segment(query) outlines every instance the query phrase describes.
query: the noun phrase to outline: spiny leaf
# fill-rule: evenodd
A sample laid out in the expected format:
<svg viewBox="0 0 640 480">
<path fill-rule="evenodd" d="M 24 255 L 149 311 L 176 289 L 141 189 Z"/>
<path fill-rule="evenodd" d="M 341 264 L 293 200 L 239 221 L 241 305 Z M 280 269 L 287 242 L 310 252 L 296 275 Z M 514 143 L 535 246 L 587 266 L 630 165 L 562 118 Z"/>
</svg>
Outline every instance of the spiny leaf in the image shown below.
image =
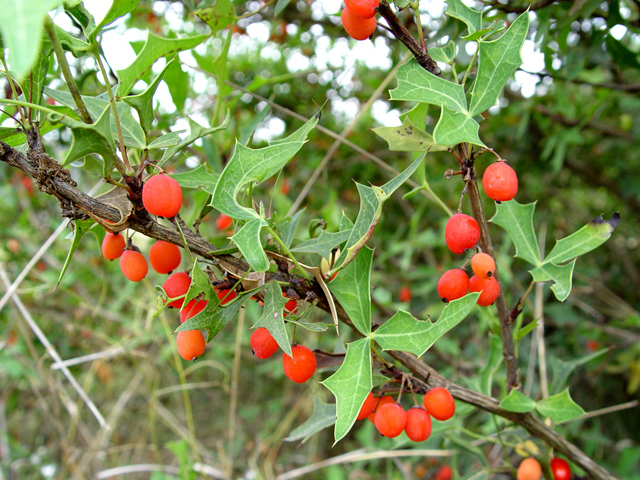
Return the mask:
<svg viewBox="0 0 640 480">
<path fill-rule="evenodd" d="M 74 227 L 73 238 L 70 248 L 59 276 L 56 284 L 56 288 L 60 283 L 68 267 L 71 260 L 73 254 L 77 248 L 82 238 L 87 232 L 95 223 L 93 220 L 75 220 L 73 223 Z"/>
<path fill-rule="evenodd" d="M 179 144 L 167 148 L 158 164 L 158 165 L 162 165 L 173 156 L 176 152 L 189 145 L 199 138 L 209 135 L 218 131 L 226 129 L 230 123 L 231 118 L 229 110 L 223 123 L 215 127 L 205 127 L 199 124 L 187 116 L 190 132 L 187 138 L 182 140 Z"/>
<path fill-rule="evenodd" d="M 176 173 L 171 175 L 179 184 L 182 188 L 198 188 L 207 191 L 212 191 L 216 184 L 219 177 L 218 173 L 214 172 L 206 165 L 201 165 L 187 172 Z"/>
<path fill-rule="evenodd" d="M 314 395 L 314 409 L 312 415 L 302 424 L 290 432 L 285 441 L 291 442 L 300 440 L 302 445 L 312 436 L 316 433 L 336 423 L 336 405 L 324 403 L 318 396 Z"/>
<path fill-rule="evenodd" d="M 392 127 L 382 127 L 374 128 L 373 131 L 387 142 L 391 151 L 410 151 L 414 152 L 441 151 L 448 149 L 446 147 L 436 144 L 432 136 L 414 125 L 409 118 L 409 116 L 406 116 L 402 126 Z"/>
<path fill-rule="evenodd" d="M 520 204 L 514 200 L 496 204 L 496 212 L 490 221 L 506 230 L 515 245 L 516 251 L 516 256 L 521 258 L 535 266 L 541 265 L 538 243 L 533 226 L 533 216 L 535 208 L 535 202 L 530 204 Z"/>
<path fill-rule="evenodd" d="M 539 401 L 536 404 L 536 409 L 543 415 L 550 418 L 557 423 L 569 421 L 585 414 L 585 411 L 573 401 L 569 394 L 568 388 L 560 393 Z"/>
<path fill-rule="evenodd" d="M 114 0 L 106 15 L 98 25 L 91 32 L 87 32 L 89 41 L 92 42 L 105 26 L 107 26 L 119 18 L 132 11 L 138 4 L 140 0 Z"/>
<path fill-rule="evenodd" d="M 324 231 L 317 237 L 306 241 L 299 244 L 290 250 L 293 252 L 315 253 L 320 255 L 325 258 L 329 258 L 332 250 L 339 245 L 348 239 L 351 233 L 351 230 L 332 233 Z"/>
<path fill-rule="evenodd" d="M 550 263 L 544 263 L 540 266 L 534 269 L 530 270 L 534 282 L 543 282 L 553 280 L 554 284 L 551 288 L 558 300 L 562 302 L 568 298 L 572 288 L 572 276 L 576 261 L 574 258 L 570 263 L 560 266 Z"/>
<path fill-rule="evenodd" d="M 216 0 L 212 5 L 199 9 L 194 13 L 212 29 L 212 33 L 224 29 L 234 21 L 236 17 L 233 3 L 229 0 Z"/>
<path fill-rule="evenodd" d="M 510 393 L 500 402 L 499 406 L 504 409 L 512 412 L 523 413 L 530 412 L 536 408 L 536 403 L 534 400 L 515 389 L 512 389 Z"/>
<path fill-rule="evenodd" d="M 464 4 L 461 0 L 447 0 L 448 7 L 445 13 L 449 16 L 459 19 L 467 25 L 470 34 L 482 29 L 482 13 L 472 9 Z"/>
<path fill-rule="evenodd" d="M 254 218 L 241 227 L 231 238 L 231 239 L 238 247 L 245 259 L 256 272 L 266 272 L 269 268 L 269 261 L 262 247 L 260 236 L 262 227 L 267 226 L 268 222 L 262 218 Z"/>
<path fill-rule="evenodd" d="M 562 360 L 551 355 L 548 358 L 552 373 L 552 381 L 548 390 L 552 393 L 560 392 L 564 388 L 566 387 L 568 379 L 572 372 L 578 367 L 607 353 L 610 350 L 606 348 L 598 351 L 568 362 Z"/>
<path fill-rule="evenodd" d="M 436 143 L 443 146 L 467 142 L 471 143 L 475 145 L 484 146 L 478 135 L 479 125 L 477 121 L 467 114 L 451 111 L 443 105 L 441 111 L 441 115 L 435 128 L 433 136 Z"/>
</svg>

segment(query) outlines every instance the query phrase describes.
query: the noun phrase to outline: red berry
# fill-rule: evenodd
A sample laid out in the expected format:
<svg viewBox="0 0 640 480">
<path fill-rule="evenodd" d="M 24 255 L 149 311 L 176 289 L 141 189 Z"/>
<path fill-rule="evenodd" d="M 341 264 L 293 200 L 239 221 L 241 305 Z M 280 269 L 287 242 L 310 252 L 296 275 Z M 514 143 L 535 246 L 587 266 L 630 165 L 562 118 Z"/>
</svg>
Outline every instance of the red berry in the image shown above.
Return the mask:
<svg viewBox="0 0 640 480">
<path fill-rule="evenodd" d="M 427 412 L 434 418 L 438 420 L 443 421 L 450 419 L 455 414 L 455 402 L 450 392 L 446 389 L 442 387 L 435 387 L 427 392 L 424 397 L 423 402 Z"/>
<path fill-rule="evenodd" d="M 474 247 L 480 238 L 480 229 L 475 219 L 469 215 L 457 213 L 448 220 L 445 229 L 445 240 L 448 247 L 453 253 L 460 254 Z"/>
<path fill-rule="evenodd" d="M 254 330 L 250 338 L 250 345 L 255 356 L 261 359 L 265 359 L 270 357 L 278 350 L 279 346 L 267 328 L 260 327 Z"/>
<path fill-rule="evenodd" d="M 295 314 L 297 310 L 298 306 L 297 301 L 295 300 L 288 300 L 284 307 L 283 314 L 284 318 L 285 317 L 290 314 Z"/>
<path fill-rule="evenodd" d="M 600 347 L 600 345 L 598 341 L 592 339 L 588 339 L 586 343 L 586 347 L 590 352 L 594 352 L 598 350 Z"/>
<path fill-rule="evenodd" d="M 406 425 L 407 419 L 407 415 L 403 408 L 398 404 L 394 402 L 394 403 L 385 404 L 377 409 L 375 420 L 376 429 L 383 435 L 390 438 L 393 438 L 401 434 Z"/>
<path fill-rule="evenodd" d="M 217 229 L 221 231 L 225 231 L 226 230 L 232 226 L 233 220 L 232 218 L 222 213 L 221 213 L 216 220 L 216 225 Z"/>
<path fill-rule="evenodd" d="M 495 269 L 495 262 L 491 256 L 485 253 L 480 252 L 473 255 L 471 262 L 471 267 L 475 275 L 481 278 L 485 279 L 490 277 L 494 275 Z"/>
<path fill-rule="evenodd" d="M 348 35 L 357 40 L 366 40 L 372 35 L 376 28 L 377 24 L 375 18 L 364 18 L 357 15 L 351 10 L 346 5 L 341 14 L 341 18 L 343 26 Z"/>
<path fill-rule="evenodd" d="M 376 13 L 375 9 L 379 4 L 379 0 L 345 0 L 345 5 L 355 14 L 362 18 L 367 19 L 374 17 Z"/>
<path fill-rule="evenodd" d="M 125 246 L 125 241 L 124 236 L 118 233 L 114 234 L 107 231 L 102 243 L 102 253 L 105 258 L 109 260 L 113 260 L 119 258 L 122 254 L 124 250 Z"/>
<path fill-rule="evenodd" d="M 285 178 L 282 183 L 280 188 L 280 192 L 284 195 L 286 196 L 287 195 L 290 193 L 290 182 L 288 178 Z"/>
<path fill-rule="evenodd" d="M 235 291 L 233 290 L 223 289 L 225 290 L 222 290 L 216 291 L 218 297 L 221 302 L 222 306 L 232 301 L 237 295 Z"/>
<path fill-rule="evenodd" d="M 205 350 L 205 341 L 202 333 L 198 330 L 190 330 L 177 333 L 176 341 L 178 352 L 182 358 L 189 361 L 194 360 L 201 356 Z"/>
<path fill-rule="evenodd" d="M 447 303 L 462 297 L 467 294 L 469 287 L 469 278 L 465 271 L 461 269 L 452 269 L 444 273 L 440 279 L 437 286 L 438 293 L 443 302 Z"/>
<path fill-rule="evenodd" d="M 495 201 L 508 201 L 514 198 L 518 189 L 518 181 L 516 173 L 510 166 L 503 161 L 499 161 L 489 166 L 485 171 L 482 180 L 483 187 L 486 195 L 491 199 Z"/>
<path fill-rule="evenodd" d="M 410 287 L 405 285 L 401 287 L 399 294 L 399 300 L 404 303 L 406 302 L 410 302 L 412 298 L 412 292 Z"/>
<path fill-rule="evenodd" d="M 142 193 L 142 200 L 145 208 L 150 214 L 172 219 L 179 211 L 182 203 L 182 193 L 181 188 L 176 180 L 164 174 L 160 174 L 148 178 L 143 186 Z"/>
<path fill-rule="evenodd" d="M 415 442 L 422 442 L 429 438 L 432 428 L 431 418 L 424 408 L 416 406 L 407 411 L 407 417 L 406 421 L 405 432 L 410 439 Z"/>
<path fill-rule="evenodd" d="M 557 457 L 551 460 L 550 465 L 554 478 L 554 480 L 570 480 L 572 475 L 570 467 L 567 461 L 563 459 Z"/>
<path fill-rule="evenodd" d="M 296 345 L 292 347 L 292 357 L 284 353 L 282 358 L 284 373 L 288 378 L 297 383 L 304 383 L 315 373 L 317 362 L 314 354 L 308 347 L 301 345 Z"/>
<path fill-rule="evenodd" d="M 206 306 L 208 301 L 200 299 L 193 299 L 187 303 L 187 304 L 180 312 L 180 322 L 183 323 L 187 320 L 193 317 L 203 311 Z"/>
<path fill-rule="evenodd" d="M 151 246 L 149 253 L 149 259 L 152 267 L 157 273 L 166 274 L 171 272 L 179 266 L 181 259 L 181 253 L 179 247 L 171 243 L 159 240 Z"/>
<path fill-rule="evenodd" d="M 183 272 L 177 272 L 170 275 L 163 284 L 163 288 L 169 298 L 175 298 L 186 294 L 191 284 L 191 279 L 187 273 Z M 184 298 L 180 298 L 169 303 L 168 306 L 176 308 L 181 308 L 184 302 Z"/>
<path fill-rule="evenodd" d="M 475 275 L 471 277 L 469 284 L 469 292 L 478 292 L 482 291 L 476 303 L 481 306 L 488 306 L 494 303 L 494 301 L 498 298 L 500 291 L 499 285 L 495 277 L 491 277 L 483 279 Z"/>
<path fill-rule="evenodd" d="M 392 397 L 388 396 L 384 396 L 382 397 L 374 397 L 376 401 L 373 412 L 368 416 L 368 420 L 373 424 L 375 425 L 375 419 L 377 412 L 378 409 L 384 405 L 392 403 L 395 403 L 395 401 Z"/>
<path fill-rule="evenodd" d="M 360 410 L 356 420 L 360 420 L 366 418 L 371 415 L 376 406 L 378 399 L 374 397 L 372 392 L 369 393 L 364 402 Z"/>
<path fill-rule="evenodd" d="M 451 480 L 452 476 L 452 471 L 451 467 L 447 465 L 442 465 L 434 477 L 434 480 Z"/>
<path fill-rule="evenodd" d="M 542 477 L 542 470 L 540 464 L 534 457 L 530 457 L 523 460 L 520 464 L 517 471 L 517 480 L 540 480 Z"/>
<path fill-rule="evenodd" d="M 146 276 L 148 269 L 147 261 L 141 253 L 133 250 L 125 250 L 120 257 L 120 266 L 121 270 L 127 279 L 134 282 L 139 282 Z"/>
</svg>

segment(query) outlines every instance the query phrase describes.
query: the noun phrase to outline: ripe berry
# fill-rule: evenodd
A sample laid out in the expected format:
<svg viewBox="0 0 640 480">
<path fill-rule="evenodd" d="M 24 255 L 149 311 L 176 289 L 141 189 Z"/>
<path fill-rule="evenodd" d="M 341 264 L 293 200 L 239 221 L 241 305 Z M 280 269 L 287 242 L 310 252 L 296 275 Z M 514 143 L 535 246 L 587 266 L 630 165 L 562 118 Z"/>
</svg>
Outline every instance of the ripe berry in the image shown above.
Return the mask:
<svg viewBox="0 0 640 480">
<path fill-rule="evenodd" d="M 508 201 L 514 198 L 518 189 L 518 181 L 516 173 L 510 166 L 503 161 L 499 161 L 489 166 L 485 171 L 482 180 L 483 187 L 486 195 L 494 201 Z"/>
<path fill-rule="evenodd" d="M 164 283 L 163 288 L 169 298 L 175 298 L 186 294 L 191 284 L 191 279 L 187 273 L 183 272 L 177 272 L 170 275 Z M 169 303 L 168 307 L 181 308 L 184 302 L 184 298 L 180 298 Z"/>
<path fill-rule="evenodd" d="M 356 419 L 356 420 L 360 420 L 365 418 L 372 414 L 378 402 L 378 398 L 374 397 L 372 392 L 369 393 L 364 402 Z"/>
<path fill-rule="evenodd" d="M 399 298 L 400 302 L 404 302 L 403 303 L 411 301 L 412 297 L 412 292 L 410 287 L 405 285 L 401 287 L 399 294 Z"/>
<path fill-rule="evenodd" d="M 378 408 L 375 419 L 375 425 L 377 430 L 383 435 L 390 438 L 393 438 L 401 434 L 406 425 L 407 419 L 407 415 L 403 408 L 398 403 L 389 403 Z"/>
<path fill-rule="evenodd" d="M 452 269 L 444 273 L 440 279 L 437 286 L 438 293 L 443 302 L 447 303 L 462 297 L 467 294 L 469 287 L 469 278 L 465 271 L 461 269 Z"/>
<path fill-rule="evenodd" d="M 570 467 L 567 461 L 563 459 L 557 457 L 551 460 L 550 465 L 554 478 L 554 480 L 570 480 L 572 475 Z"/>
<path fill-rule="evenodd" d="M 290 193 L 290 182 L 288 178 L 285 178 L 282 183 L 280 188 L 280 192 L 284 195 L 286 196 L 287 195 Z"/>
<path fill-rule="evenodd" d="M 181 253 L 179 247 L 171 243 L 159 240 L 151 246 L 149 253 L 149 259 L 152 267 L 157 273 L 166 274 L 171 272 L 179 266 L 181 259 Z"/>
<path fill-rule="evenodd" d="M 450 392 L 442 387 L 435 387 L 427 392 L 424 397 L 423 402 L 427 412 L 434 418 L 438 420 L 443 421 L 450 419 L 455 414 L 455 402 Z"/>
<path fill-rule="evenodd" d="M 193 299 L 187 303 L 187 304 L 180 312 L 180 322 L 183 323 L 187 320 L 193 317 L 203 311 L 206 306 L 208 302 L 206 300 L 198 299 Z"/>
<path fill-rule="evenodd" d="M 434 477 L 434 480 L 451 480 L 452 476 L 452 471 L 451 467 L 447 465 L 442 465 Z"/>
<path fill-rule="evenodd" d="M 127 279 L 134 282 L 139 282 L 145 277 L 148 271 L 148 267 L 147 262 L 143 255 L 140 252 L 132 250 L 125 250 L 122 254 L 119 261 L 121 270 Z"/>
<path fill-rule="evenodd" d="M 379 4 L 379 0 L 345 0 L 345 5 L 355 14 L 362 18 L 367 19 L 374 17 L 376 13 L 375 9 Z"/>
<path fill-rule="evenodd" d="M 302 345 L 296 345 L 292 347 L 292 357 L 284 353 L 282 359 L 284 372 L 287 377 L 297 383 L 305 383 L 315 372 L 317 363 L 315 356 L 311 350 L 307 347 Z"/>
<path fill-rule="evenodd" d="M 285 317 L 290 314 L 295 314 L 297 310 L 298 306 L 297 301 L 295 300 L 289 300 L 284 306 L 283 312 L 283 316 Z"/>
<path fill-rule="evenodd" d="M 279 347 L 277 343 L 270 333 L 266 328 L 260 327 L 254 330 L 250 338 L 250 345 L 255 356 L 261 359 L 265 359 L 270 357 L 277 351 Z"/>
<path fill-rule="evenodd" d="M 223 289 L 225 290 L 222 290 L 216 291 L 218 297 L 221 302 L 222 306 L 232 301 L 237 295 L 235 291 L 233 290 Z"/>
<path fill-rule="evenodd" d="M 348 35 L 357 40 L 366 40 L 372 35 L 376 28 L 377 23 L 374 17 L 366 19 L 357 15 L 351 10 L 346 5 L 341 14 L 341 18 L 343 26 Z"/>
<path fill-rule="evenodd" d="M 448 247 L 453 253 L 460 254 L 474 247 L 480 238 L 480 229 L 475 219 L 469 215 L 457 213 L 448 220 L 445 229 L 445 240 Z"/>
<path fill-rule="evenodd" d="M 485 253 L 480 252 L 472 256 L 471 263 L 471 267 L 476 276 L 485 279 L 490 277 L 494 275 L 495 269 L 495 262 L 491 256 Z"/>
<path fill-rule="evenodd" d="M 232 226 L 233 220 L 232 218 L 222 213 L 221 213 L 217 219 L 216 220 L 216 226 L 218 230 L 223 231 L 227 230 L 228 229 Z"/>
<path fill-rule="evenodd" d="M 371 423 L 375 425 L 375 419 L 378 409 L 384 405 L 388 404 L 395 403 L 395 401 L 392 397 L 388 396 L 384 396 L 380 397 L 374 397 L 376 401 L 376 406 L 375 404 L 374 410 L 368 417 L 368 419 Z"/>
<path fill-rule="evenodd" d="M 178 352 L 182 358 L 188 361 L 195 360 L 203 354 L 205 350 L 205 341 L 202 333 L 198 330 L 191 330 L 187 331 L 178 332 L 176 339 Z"/>
<path fill-rule="evenodd" d="M 517 480 L 540 480 L 542 477 L 542 470 L 540 464 L 534 457 L 530 457 L 523 460 L 519 466 L 517 472 Z"/>
<path fill-rule="evenodd" d="M 431 418 L 424 408 L 416 406 L 407 411 L 407 416 L 405 428 L 405 432 L 410 439 L 415 442 L 422 442 L 429 438 L 432 428 Z"/>
<path fill-rule="evenodd" d="M 125 241 L 124 236 L 118 233 L 114 234 L 107 231 L 102 243 L 102 252 L 104 257 L 109 260 L 113 260 L 120 257 L 124 250 L 125 245 Z"/>
<path fill-rule="evenodd" d="M 181 188 L 176 180 L 164 174 L 160 174 L 148 178 L 143 186 L 142 193 L 142 200 L 145 208 L 150 214 L 172 219 L 179 211 L 182 203 L 182 193 Z"/>
<path fill-rule="evenodd" d="M 479 277 L 475 275 L 471 277 L 469 284 L 469 292 L 478 292 L 482 291 L 476 303 L 481 306 L 488 306 L 494 303 L 500 292 L 500 287 L 495 277 L 490 277 L 486 279 L 479 278 Z"/>
</svg>

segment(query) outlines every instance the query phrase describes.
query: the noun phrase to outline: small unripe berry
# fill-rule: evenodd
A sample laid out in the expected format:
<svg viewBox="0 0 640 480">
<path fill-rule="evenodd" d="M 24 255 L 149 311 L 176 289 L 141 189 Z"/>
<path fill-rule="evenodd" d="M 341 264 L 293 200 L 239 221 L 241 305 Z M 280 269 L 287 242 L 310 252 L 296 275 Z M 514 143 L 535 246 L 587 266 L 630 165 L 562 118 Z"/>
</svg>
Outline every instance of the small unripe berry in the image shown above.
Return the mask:
<svg viewBox="0 0 640 480">
<path fill-rule="evenodd" d="M 198 330 L 191 330 L 187 331 L 178 332 L 176 339 L 176 341 L 178 352 L 183 359 L 189 361 L 195 360 L 204 353 L 206 344 L 202 333 Z"/>
<path fill-rule="evenodd" d="M 250 338 L 250 345 L 255 356 L 261 359 L 265 359 L 270 357 L 278 350 L 279 346 L 267 328 L 260 327 L 254 330 Z"/>
<path fill-rule="evenodd" d="M 405 429 L 405 432 L 410 439 L 415 442 L 422 442 L 429 438 L 432 428 L 432 424 L 430 416 L 424 408 L 416 406 L 407 411 L 407 417 Z"/>
<path fill-rule="evenodd" d="M 477 300 L 477 304 L 481 306 L 488 306 L 494 303 L 494 301 L 498 298 L 500 291 L 499 285 L 495 277 L 491 277 L 483 279 L 475 275 L 471 277 L 469 284 L 469 292 L 482 292 Z"/>
<path fill-rule="evenodd" d="M 388 404 L 395 403 L 395 400 L 390 396 L 384 396 L 380 397 L 374 397 L 376 401 L 373 412 L 368 416 L 368 420 L 375 425 L 375 419 L 378 409 L 384 405 Z"/>
<path fill-rule="evenodd" d="M 540 464 L 534 457 L 530 457 L 523 460 L 520 464 L 517 471 L 517 480 L 540 480 L 542 477 L 542 470 Z"/>
<path fill-rule="evenodd" d="M 148 178 L 143 185 L 142 194 L 142 200 L 145 208 L 150 214 L 172 219 L 179 211 L 182 203 L 182 193 L 181 188 L 176 180 L 164 174 L 160 174 Z"/>
<path fill-rule="evenodd" d="M 352 12 L 360 17 L 367 19 L 374 17 L 376 13 L 375 9 L 379 4 L 379 0 L 345 0 L 345 4 Z"/>
<path fill-rule="evenodd" d="M 216 226 L 218 230 L 223 231 L 227 230 L 228 229 L 232 226 L 233 220 L 233 219 L 225 214 L 221 213 L 216 220 Z"/>
<path fill-rule="evenodd" d="M 494 275 L 495 269 L 495 262 L 493 258 L 489 255 L 485 253 L 481 252 L 473 255 L 471 262 L 471 267 L 474 273 L 477 277 L 485 279 L 490 277 Z"/>
<path fill-rule="evenodd" d="M 462 297 L 467 294 L 469 287 L 469 278 L 465 271 L 461 269 L 452 269 L 444 273 L 438 282 L 437 289 L 439 295 L 443 302 L 448 303 Z"/>
<path fill-rule="evenodd" d="M 393 438 L 401 434 L 406 425 L 407 415 L 403 408 L 398 403 L 389 403 L 378 408 L 375 419 L 375 425 L 377 430 L 383 435 L 390 438 Z"/>
<path fill-rule="evenodd" d="M 487 196 L 494 201 L 508 201 L 514 198 L 518 189 L 518 181 L 516 173 L 510 166 L 503 161 L 499 161 L 489 166 L 485 171 L 482 180 L 483 188 Z"/>
<path fill-rule="evenodd" d="M 292 357 L 284 353 L 282 359 L 284 372 L 287 377 L 297 383 L 304 383 L 315 373 L 317 362 L 314 354 L 308 347 L 301 345 L 296 345 L 292 347 Z"/>
<path fill-rule="evenodd" d="M 187 303 L 187 304 L 180 312 L 180 322 L 183 323 L 187 320 L 202 312 L 208 303 L 208 300 L 197 299 L 193 299 Z"/>
<path fill-rule="evenodd" d="M 360 420 L 369 417 L 374 410 L 378 402 L 378 398 L 374 397 L 373 393 L 370 391 L 364 402 L 356 419 L 356 420 Z"/>
<path fill-rule="evenodd" d="M 104 257 L 109 260 L 113 260 L 119 258 L 122 254 L 124 250 L 125 246 L 125 241 L 124 236 L 119 233 L 114 234 L 110 232 L 106 232 L 105 236 L 103 240 L 101 248 Z"/>
<path fill-rule="evenodd" d="M 366 40 L 372 35 L 376 28 L 377 23 L 374 17 L 366 19 L 357 15 L 351 10 L 346 5 L 341 14 L 341 18 L 343 26 L 348 35 L 357 40 Z"/>
<path fill-rule="evenodd" d="M 474 247 L 480 239 L 480 229 L 475 219 L 469 215 L 458 213 L 448 219 L 445 229 L 445 241 L 448 247 L 453 253 L 460 254 Z"/>
<path fill-rule="evenodd" d="M 572 475 L 570 467 L 567 461 L 558 457 L 551 459 L 550 466 L 553 474 L 554 480 L 571 480 Z"/>
<path fill-rule="evenodd" d="M 182 296 L 186 294 L 191 284 L 191 279 L 187 273 L 183 272 L 177 272 L 170 275 L 165 281 L 163 285 L 163 288 L 169 298 L 174 298 Z M 176 308 L 181 308 L 184 302 L 184 298 L 180 298 L 169 303 L 168 306 Z"/>
<path fill-rule="evenodd" d="M 446 389 L 442 387 L 435 387 L 427 392 L 424 397 L 423 402 L 427 412 L 434 418 L 438 420 L 443 421 L 450 419 L 455 414 L 455 402 L 450 392 Z"/>
<path fill-rule="evenodd" d="M 145 277 L 148 272 L 148 267 L 147 262 L 143 255 L 140 252 L 132 250 L 125 250 L 122 254 L 119 261 L 121 270 L 127 279 L 134 282 L 139 282 Z"/>
<path fill-rule="evenodd" d="M 149 253 L 149 259 L 152 267 L 157 273 L 166 274 L 174 270 L 179 266 L 181 259 L 181 253 L 179 247 L 171 243 L 159 240 L 151 246 Z"/>
</svg>

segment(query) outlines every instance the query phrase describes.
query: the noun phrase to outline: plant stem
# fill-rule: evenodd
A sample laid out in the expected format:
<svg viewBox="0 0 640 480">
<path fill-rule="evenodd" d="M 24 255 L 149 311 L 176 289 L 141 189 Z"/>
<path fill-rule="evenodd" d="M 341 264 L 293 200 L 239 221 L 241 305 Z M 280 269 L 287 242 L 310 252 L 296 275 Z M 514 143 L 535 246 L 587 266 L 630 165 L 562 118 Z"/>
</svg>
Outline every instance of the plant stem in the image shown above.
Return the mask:
<svg viewBox="0 0 640 480">
<path fill-rule="evenodd" d="M 2 62 L 6 76 L 15 99 L 18 100 L 18 96 L 16 88 L 7 65 L 4 53 L 4 49 L 0 49 L 0 59 Z M 23 127 L 26 122 L 26 120 L 22 109 L 18 108 L 18 110 L 22 119 Z"/>
<path fill-rule="evenodd" d="M 477 46 L 472 58 L 463 78 L 462 82 L 463 88 L 469 75 L 472 69 L 478 54 L 479 48 L 479 46 Z"/>
<path fill-rule="evenodd" d="M 290 251 L 289 249 L 270 226 L 266 226 L 267 231 L 271 234 L 275 241 L 278 243 L 285 253 L 285 254 L 296 266 L 300 271 L 305 279 L 310 280 L 311 278 L 308 273 L 302 267 Z"/>
<path fill-rule="evenodd" d="M 72 74 L 68 63 L 66 59 L 64 51 L 59 39 L 55 31 L 55 27 L 49 15 L 45 15 L 44 28 L 52 44 L 53 49 L 61 71 L 78 110 L 81 118 L 86 124 L 92 124 L 93 122 L 83 101 Z"/>
<path fill-rule="evenodd" d="M 419 35 L 420 44 L 425 51 L 427 50 L 424 38 L 424 34 L 423 29 L 421 24 L 421 20 L 419 10 L 419 1 L 415 2 L 409 3 L 414 12 L 414 16 Z"/>
<path fill-rule="evenodd" d="M 427 181 L 424 181 L 422 187 L 425 190 L 430 194 L 432 198 L 436 203 L 438 205 L 443 209 L 447 216 L 452 217 L 453 213 L 449 208 L 432 189 Z"/>
</svg>

